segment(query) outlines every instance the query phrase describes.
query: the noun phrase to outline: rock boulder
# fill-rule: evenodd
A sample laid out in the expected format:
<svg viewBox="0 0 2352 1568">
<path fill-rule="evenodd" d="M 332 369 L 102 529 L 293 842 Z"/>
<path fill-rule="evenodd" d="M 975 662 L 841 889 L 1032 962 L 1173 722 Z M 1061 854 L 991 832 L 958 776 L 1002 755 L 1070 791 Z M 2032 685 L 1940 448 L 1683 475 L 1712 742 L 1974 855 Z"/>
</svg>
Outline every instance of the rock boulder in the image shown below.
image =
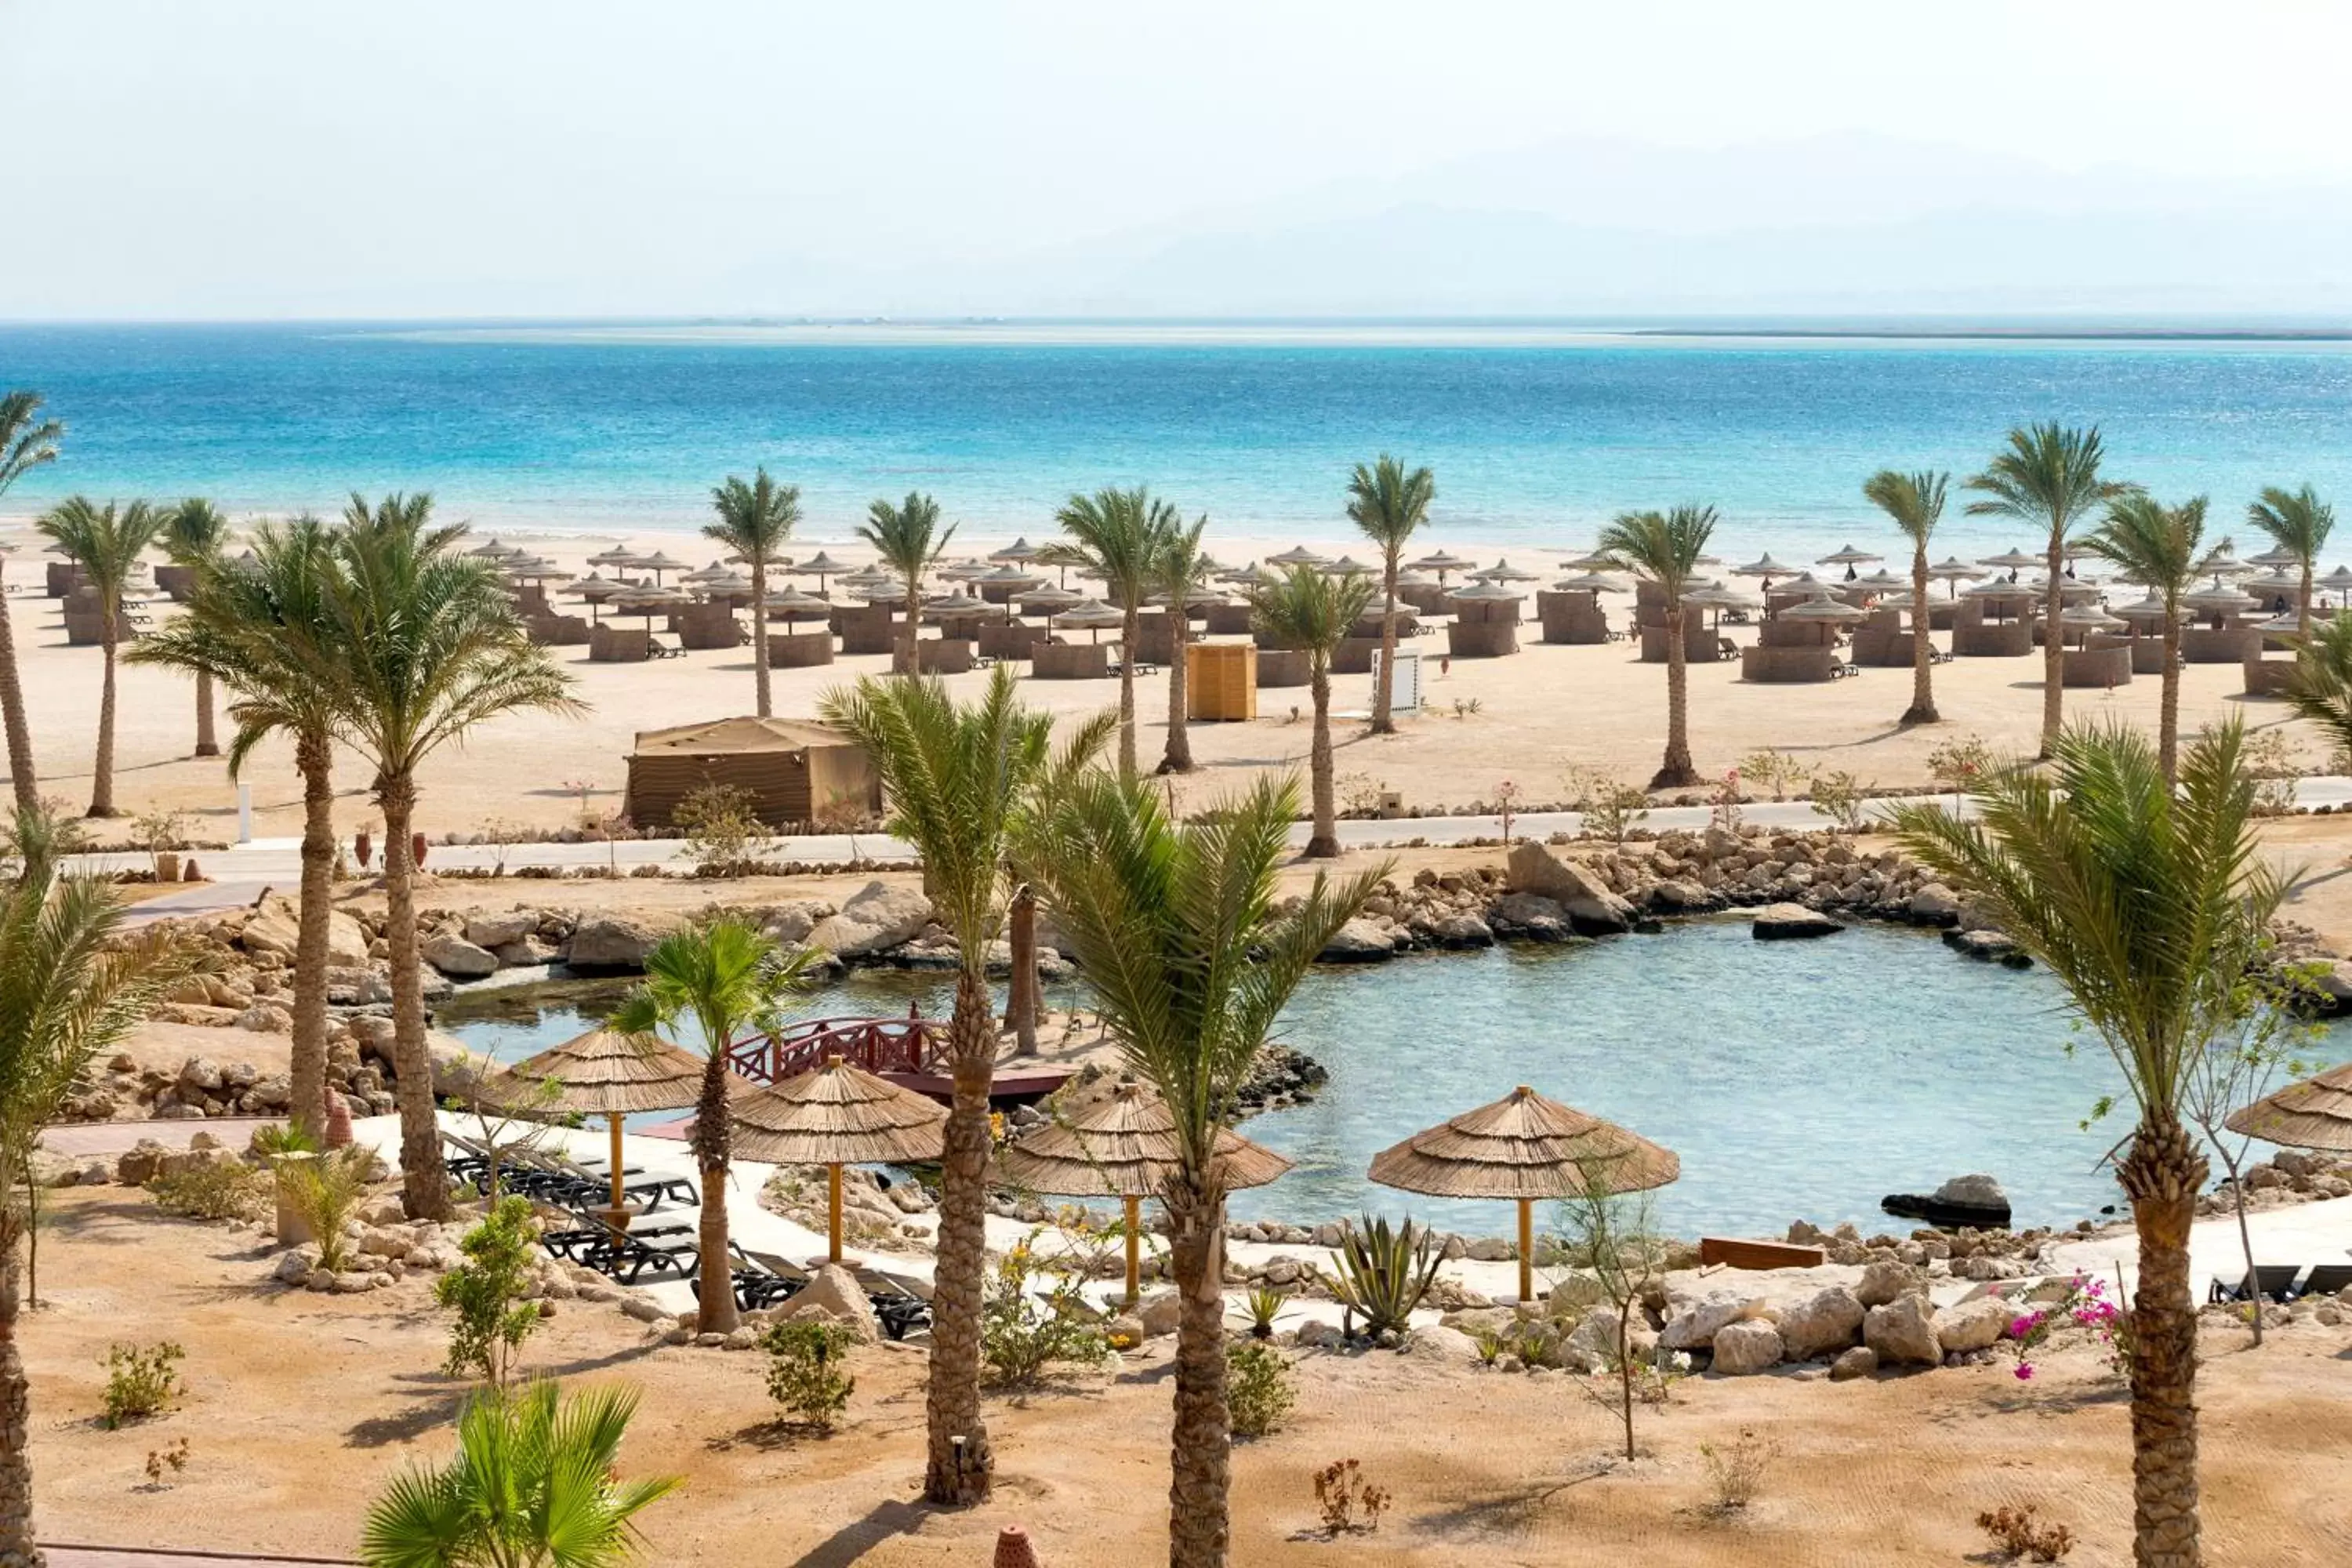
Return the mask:
<svg viewBox="0 0 2352 1568">
<path fill-rule="evenodd" d="M 442 974 L 453 979 L 480 978 L 495 973 L 499 966 L 498 957 L 484 947 L 454 934 L 445 934 L 426 940 L 420 949 L 423 959 Z"/>
<path fill-rule="evenodd" d="M 1752 936 L 1759 941 L 1811 939 L 1834 934 L 1845 929 L 1842 922 L 1801 904 L 1783 902 L 1768 905 L 1756 912 L 1751 928 Z"/>
<path fill-rule="evenodd" d="M 1770 1323 L 1759 1320 L 1745 1320 L 1723 1325 L 1713 1336 L 1712 1371 L 1727 1376 L 1752 1375 L 1777 1364 L 1782 1358 L 1784 1344 L 1781 1335 Z"/>
<path fill-rule="evenodd" d="M 658 933 L 641 922 L 616 916 L 600 915 L 585 918 L 573 934 L 566 960 L 573 969 L 594 971 L 642 971 L 645 958 L 659 940 Z"/>
<path fill-rule="evenodd" d="M 1842 1287 L 1831 1287 L 1799 1303 L 1782 1310 L 1778 1321 L 1785 1358 L 1796 1363 L 1851 1348 L 1856 1342 L 1867 1310 L 1853 1293 Z"/>
<path fill-rule="evenodd" d="M 1634 912 L 1632 906 L 1580 864 L 1557 855 L 1547 844 L 1525 839 L 1511 848 L 1507 866 L 1509 889 L 1551 899 L 1561 907 L 1573 931 L 1585 935 L 1616 934 L 1631 930 Z"/>
<path fill-rule="evenodd" d="M 1906 1294 L 1887 1303 L 1870 1308 L 1864 1322 L 1864 1340 L 1882 1365 L 1916 1364 L 1936 1365 L 1941 1363 L 1943 1350 L 1929 1305 L 1922 1297 Z"/>
<path fill-rule="evenodd" d="M 1947 1353 L 1984 1350 L 1997 1343 L 2005 1334 L 2009 1325 L 2018 1314 L 2016 1309 L 1998 1297 L 1985 1297 L 1958 1304 L 1936 1315 L 1934 1327 L 1940 1347 Z"/>
<path fill-rule="evenodd" d="M 877 880 L 871 882 L 844 903 L 839 912 L 815 923 L 806 936 L 806 944 L 847 958 L 878 953 L 904 944 L 920 934 L 931 919 L 930 904 L 919 889 L 892 886 Z"/>
<path fill-rule="evenodd" d="M 824 1316 L 847 1326 L 861 1343 L 874 1343 L 882 1338 L 879 1323 L 871 1304 L 852 1273 L 838 1265 L 827 1264 L 815 1270 L 809 1284 L 794 1294 L 788 1307 L 777 1313 L 777 1321 L 788 1321 L 813 1316 Z"/>
</svg>

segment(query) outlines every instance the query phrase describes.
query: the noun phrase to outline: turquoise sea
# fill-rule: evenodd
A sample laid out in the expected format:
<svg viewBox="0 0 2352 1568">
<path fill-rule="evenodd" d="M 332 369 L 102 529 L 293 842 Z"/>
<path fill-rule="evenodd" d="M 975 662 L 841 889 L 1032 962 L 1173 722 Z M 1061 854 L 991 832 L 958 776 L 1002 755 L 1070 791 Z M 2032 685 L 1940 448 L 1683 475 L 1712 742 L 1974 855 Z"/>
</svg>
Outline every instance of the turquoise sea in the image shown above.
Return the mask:
<svg viewBox="0 0 2352 1568">
<path fill-rule="evenodd" d="M 1549 326 L 1356 327 L 518 325 L 0 326 L 0 386 L 37 387 L 71 427 L 63 461 L 26 479 L 4 504 L 21 514 L 74 489 L 103 496 L 211 494 L 238 511 L 332 507 L 352 488 L 432 489 L 448 512 L 489 526 L 646 531 L 695 527 L 716 479 L 761 462 L 803 489 L 811 538 L 841 539 L 873 497 L 927 489 L 979 534 L 1037 531 L 1070 489 L 1143 481 L 1232 533 L 1338 537 L 1347 466 L 1386 448 L 1433 466 L 1439 479 L 1434 537 L 1527 547 L 1579 545 L 1615 510 L 1693 500 L 1720 508 L 1724 550 L 1808 554 L 1887 532 L 1858 496 L 1865 474 L 1885 464 L 1974 471 L 2012 423 L 2051 417 L 2101 425 L 2117 472 L 2168 495 L 2210 491 L 2227 520 L 2265 482 L 2352 487 L 2352 345 L 2331 342 L 1669 337 Z M 2000 550 L 2018 529 L 1956 518 L 1948 537 L 1961 554 Z"/>
</svg>

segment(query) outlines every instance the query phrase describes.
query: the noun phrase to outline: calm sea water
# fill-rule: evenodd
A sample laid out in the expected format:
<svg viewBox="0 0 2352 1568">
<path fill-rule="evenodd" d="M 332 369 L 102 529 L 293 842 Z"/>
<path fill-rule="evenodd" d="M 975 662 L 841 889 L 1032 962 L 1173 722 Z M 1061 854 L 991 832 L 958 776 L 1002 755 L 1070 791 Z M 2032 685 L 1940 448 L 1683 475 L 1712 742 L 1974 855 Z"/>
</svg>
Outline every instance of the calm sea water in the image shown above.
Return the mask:
<svg viewBox="0 0 2352 1568">
<path fill-rule="evenodd" d="M 1433 466 L 1440 481 L 1433 537 L 1574 547 L 1620 509 L 1704 500 L 1724 512 L 1723 549 L 1817 555 L 1848 536 L 1885 544 L 1888 531 L 1858 496 L 1863 477 L 1885 464 L 1974 471 L 2013 423 L 2053 417 L 2103 426 L 2116 471 L 2168 495 L 2210 491 L 2226 523 L 2263 483 L 2310 481 L 2338 494 L 2352 487 L 2352 356 L 2342 344 L 1633 339 L 1540 332 L 1455 333 L 1433 344 L 1369 341 L 1360 331 L 1122 342 L 1116 332 L 1061 341 L 956 341 L 952 332 L 815 343 L 803 337 L 523 329 L 424 331 L 299 324 L 292 327 L 0 326 L 0 386 L 35 386 L 71 427 L 63 461 L 23 482 L 5 504 L 17 513 L 76 489 L 104 495 L 209 493 L 238 510 L 334 507 L 350 489 L 431 489 L 449 512 L 490 526 L 683 531 L 702 521 L 709 485 L 760 462 L 804 489 L 812 538 L 841 539 L 874 497 L 927 489 L 977 532 L 1039 531 L 1071 489 L 1142 481 L 1234 532 L 1339 537 L 1347 467 L 1386 448 Z M 1955 518 L 1949 545 L 1968 555 L 2025 541 L 2013 526 Z"/>
<path fill-rule="evenodd" d="M 1252 1118 L 1244 1132 L 1297 1162 L 1282 1181 L 1234 1197 L 1236 1215 L 1310 1224 L 1369 1209 L 1476 1234 L 1510 1234 L 1507 1206 L 1423 1199 L 1370 1184 L 1364 1174 L 1373 1154 L 1440 1119 L 1499 1098 L 1519 1083 L 1648 1135 L 1681 1155 L 1682 1179 L 1655 1198 L 1657 1218 L 1672 1234 L 1778 1234 L 1792 1217 L 1881 1226 L 1878 1199 L 1891 1191 L 1928 1191 L 1948 1175 L 1985 1170 L 2003 1180 L 2021 1224 L 2070 1224 L 2121 1199 L 2098 1161 L 2129 1124 L 2120 1117 L 2083 1128 L 2097 1099 L 2123 1089 L 2112 1062 L 2094 1040 L 2075 1051 L 2061 990 L 2047 973 L 1988 967 L 1958 958 L 1931 935 L 1866 925 L 1818 942 L 1758 943 L 1739 921 L 1681 925 L 1663 934 L 1580 945 L 1418 955 L 1370 969 L 1316 970 L 1284 1018 L 1282 1038 L 1326 1064 L 1330 1082 L 1312 1104 Z M 941 975 L 870 970 L 804 1000 L 801 1016 L 903 1015 L 910 1002 L 939 1017 L 951 1005 L 951 984 Z M 474 1047 L 515 1060 L 587 1026 L 568 999 L 533 1016 L 438 1022 Z M 2352 1033 L 2338 1026 L 2305 1053 L 2323 1062 L 2352 1056 Z M 1057 987 L 1055 1005 L 1081 997 Z"/>
</svg>

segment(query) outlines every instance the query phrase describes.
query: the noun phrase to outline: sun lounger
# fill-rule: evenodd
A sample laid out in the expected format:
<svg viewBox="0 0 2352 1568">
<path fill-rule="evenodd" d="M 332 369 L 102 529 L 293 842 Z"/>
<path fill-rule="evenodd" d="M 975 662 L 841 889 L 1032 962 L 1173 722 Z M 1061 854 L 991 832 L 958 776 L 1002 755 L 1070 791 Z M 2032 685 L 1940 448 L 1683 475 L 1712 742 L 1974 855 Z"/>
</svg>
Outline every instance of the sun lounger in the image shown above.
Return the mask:
<svg viewBox="0 0 2352 1568">
<path fill-rule="evenodd" d="M 682 1176 L 647 1176 L 641 1168 L 624 1165 L 622 1175 L 624 1199 L 641 1199 L 648 1209 L 658 1207 L 663 1197 L 689 1206 L 699 1203 L 698 1194 L 690 1180 Z M 601 1190 L 609 1201 L 612 1179 L 609 1165 L 600 1170 L 591 1169 L 562 1154 L 550 1152 L 541 1156 L 554 1172 Z"/>
<path fill-rule="evenodd" d="M 2213 1279 L 2209 1289 L 2209 1304 L 2245 1303 L 2254 1301 L 2258 1296 L 2277 1303 L 2288 1300 L 2302 1266 L 2298 1264 L 2258 1266 L 2233 1288 L 2219 1279 Z"/>
<path fill-rule="evenodd" d="M 929 1325 L 930 1319 L 929 1288 L 920 1281 L 878 1270 L 867 1266 L 845 1263 L 866 1294 L 886 1335 L 894 1342 L 905 1339 L 908 1334 Z M 808 1275 L 787 1260 L 771 1254 L 739 1248 L 740 1258 L 782 1279 L 794 1279 L 805 1282 Z"/>
<path fill-rule="evenodd" d="M 578 1260 L 625 1285 L 635 1285 L 647 1271 L 689 1278 L 696 1274 L 699 1259 L 698 1241 L 691 1227 L 680 1226 L 656 1227 L 646 1232 L 607 1232 L 583 1248 Z"/>
<path fill-rule="evenodd" d="M 2315 1265 L 2294 1293 L 2295 1298 L 2337 1295 L 2352 1286 L 2352 1265 Z"/>
</svg>

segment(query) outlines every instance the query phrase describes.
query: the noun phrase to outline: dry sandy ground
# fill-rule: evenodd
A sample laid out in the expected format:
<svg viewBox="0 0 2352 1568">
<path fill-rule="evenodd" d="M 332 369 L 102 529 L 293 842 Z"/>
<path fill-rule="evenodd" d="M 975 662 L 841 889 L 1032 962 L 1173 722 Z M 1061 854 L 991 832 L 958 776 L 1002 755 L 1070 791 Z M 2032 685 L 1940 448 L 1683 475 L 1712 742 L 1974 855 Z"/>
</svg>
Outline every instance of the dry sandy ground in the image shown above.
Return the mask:
<svg viewBox="0 0 2352 1568">
<path fill-rule="evenodd" d="M 1664 742 L 1664 670 L 1635 661 L 1623 644 L 1553 647 L 1527 626 L 1517 657 L 1435 665 L 1443 637 L 1421 639 L 1431 710 L 1396 737 L 1374 740 L 1343 725 L 1338 770 L 1402 792 L 1408 804 L 1428 808 L 1491 798 L 1507 778 L 1532 802 L 1564 799 L 1563 774 L 1571 766 L 1602 766 L 1634 783 L 1650 776 Z M 643 666 L 590 665 L 582 647 L 555 650 L 578 679 L 584 716 L 520 715 L 498 721 L 427 766 L 418 823 L 431 834 L 470 833 L 501 822 L 558 827 L 578 820 L 574 781 L 593 785 L 592 805 L 616 807 L 636 731 L 751 710 L 752 684 L 748 650 L 708 651 Z M 1859 679 L 1805 686 L 1743 685 L 1735 662 L 1692 667 L 1692 737 L 1697 765 L 1716 775 L 1762 746 L 1787 748 L 1818 769 L 1843 769 L 1880 786 L 1927 784 L 1928 752 L 1970 732 L 2003 750 L 2032 746 L 2039 731 L 2039 657 L 1958 660 L 1934 672 L 1945 725 L 1904 732 L 1893 723 L 1909 700 L 1907 670 L 1869 670 Z M 44 790 L 79 801 L 87 796 L 100 676 L 100 650 L 67 647 L 57 602 L 39 596 L 30 549 L 11 574 L 13 621 Z M 172 673 L 125 668 L 121 679 L 118 800 L 132 813 L 158 804 L 198 814 L 201 837 L 234 837 L 234 793 L 220 762 L 193 759 L 193 684 Z M 1197 727 L 1192 748 L 1204 771 L 1178 786 L 1186 795 L 1218 791 L 1265 767 L 1303 767 L 1309 727 L 1289 717 L 1304 689 L 1262 692 L 1259 721 Z M 2323 764 L 2326 750 L 2275 702 L 2242 702 L 2237 666 L 2190 666 L 2182 712 L 2189 728 L 2242 708 L 2255 724 L 2287 724 L 2309 766 Z M 268 747 L 249 767 L 259 836 L 299 834 L 299 795 L 288 748 Z M 812 716 L 824 690 L 856 675 L 887 671 L 887 657 L 870 655 L 816 670 L 775 671 L 775 712 Z M 2113 693 L 2069 693 L 2070 712 L 2117 715 L 2153 727 L 2158 685 L 2146 679 Z M 1061 713 L 1085 712 L 1117 703 L 1117 682 L 1024 682 L 1026 700 Z M 371 820 L 364 769 L 349 756 L 341 763 L 338 826 L 348 835 Z M 1165 678 L 1139 681 L 1140 752 L 1156 760 L 1164 734 Z M 1342 712 L 1369 707 L 1370 677 L 1338 679 L 1334 704 Z M 536 543 L 573 568 L 604 542 L 573 539 Z M 714 547 L 670 537 L 657 542 L 681 559 L 707 560 Z M 1217 540 L 1220 557 L 1233 562 L 1260 552 L 1250 542 Z M 1518 564 L 1555 576 L 1557 558 L 1523 557 Z M 1627 600 L 1609 601 L 1612 626 L 1626 622 Z M 1319 548 L 1364 552 L 1338 535 Z M 950 683 L 968 691 L 986 678 L 976 672 Z M 1496 552 L 1455 547 L 1486 561 Z M 975 551 L 1004 542 L 974 538 Z"/>
<path fill-rule="evenodd" d="M 1525 1564 L 1628 1560 L 1693 1564 L 1958 1563 L 1984 1549 L 1973 1516 L 2003 1502 L 2032 1502 L 2082 1538 L 2074 1565 L 2128 1561 L 2126 1410 L 2087 1354 L 2066 1353 L 2022 1385 L 2001 1365 L 1842 1385 L 1773 1378 L 1685 1381 L 1668 1409 L 1642 1416 L 1643 1460 L 1630 1469 L 1609 1460 L 1612 1419 L 1570 1382 L 1433 1366 L 1391 1355 L 1305 1358 L 1300 1408 L 1289 1428 L 1235 1454 L 1234 1562 L 1244 1563 Z M 443 1342 L 420 1280 L 367 1298 L 320 1297 L 264 1285 L 268 1258 L 252 1231 L 163 1220 L 119 1188 L 63 1192 L 41 1258 L 47 1309 L 26 1321 L 40 1527 L 49 1539 L 340 1554 L 352 1551 L 367 1497 L 404 1462 L 444 1458 L 456 1389 L 436 1372 Z M 756 1356 L 647 1347 L 612 1308 L 566 1305 L 529 1350 L 535 1369 L 635 1384 L 646 1399 L 625 1456 L 631 1473 L 677 1472 L 688 1487 L 650 1516 L 660 1564 L 966 1565 L 982 1562 L 1000 1524 L 1023 1522 L 1054 1568 L 1161 1560 L 1169 1365 L 1162 1352 L 1022 1401 L 991 1401 L 1003 1478 L 993 1504 L 966 1515 L 936 1515 L 918 1506 L 923 1359 L 918 1351 L 861 1351 L 848 1422 L 821 1440 L 772 1429 Z M 2352 1553 L 2352 1500 L 2341 1486 L 2352 1441 L 2352 1333 L 2297 1328 L 2252 1354 L 2233 1331 L 2210 1331 L 2201 1397 L 2208 1553 L 2214 1563 L 2322 1564 Z M 94 1424 L 108 1342 L 170 1337 L 187 1348 L 185 1407 L 148 1426 L 109 1433 Z M 1379 1534 L 1330 1544 L 1313 1533 L 1312 1470 L 1354 1457 L 1398 1500 Z M 1702 1451 L 1761 1433 L 1777 1447 L 1759 1501 L 1735 1519 L 1716 1517 Z M 184 1437 L 193 1460 L 168 1489 L 147 1487 L 145 1455 Z"/>
</svg>

